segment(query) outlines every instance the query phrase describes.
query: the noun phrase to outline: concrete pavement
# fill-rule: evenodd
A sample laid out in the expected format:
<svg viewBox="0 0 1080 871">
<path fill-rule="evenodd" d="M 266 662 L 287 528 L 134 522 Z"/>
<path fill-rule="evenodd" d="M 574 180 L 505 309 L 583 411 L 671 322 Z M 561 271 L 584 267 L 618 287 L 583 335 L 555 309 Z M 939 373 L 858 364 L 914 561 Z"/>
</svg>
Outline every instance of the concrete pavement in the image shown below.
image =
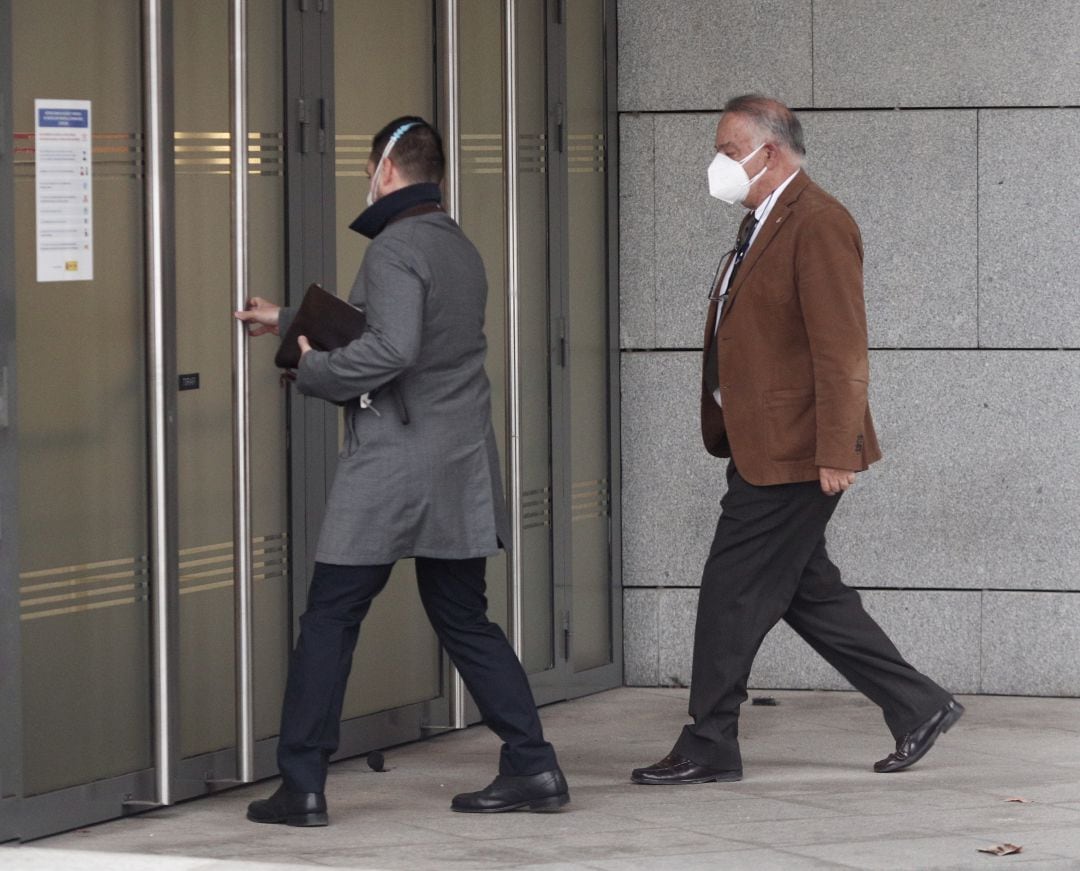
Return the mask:
<svg viewBox="0 0 1080 871">
<path fill-rule="evenodd" d="M 274 780 L 21 846 L 0 848 L 0 867 L 14 871 L 143 871 L 217 871 L 325 867 L 419 871 L 434 869 L 539 869 L 543 871 L 844 868 L 877 869 L 983 868 L 1080 869 L 1080 700 L 963 696 L 968 713 L 922 762 L 903 773 L 877 776 L 870 766 L 893 748 L 877 708 L 855 693 L 755 691 L 778 699 L 775 707 L 745 705 L 741 724 L 746 779 L 740 783 L 671 788 L 630 785 L 629 770 L 665 756 L 685 719 L 687 690 L 624 688 L 542 709 L 545 728 L 559 751 L 571 787 L 572 805 L 560 814 L 461 815 L 447 811 L 452 794 L 484 786 L 495 773 L 498 741 L 481 726 L 386 751 L 386 772 L 372 772 L 362 758 L 333 765 L 327 791 L 332 825 L 324 830 L 252 825 L 243 819 L 246 803 L 277 788 Z M 996 857 L 977 850 L 1008 842 L 1023 846 L 1020 854 Z"/>
</svg>

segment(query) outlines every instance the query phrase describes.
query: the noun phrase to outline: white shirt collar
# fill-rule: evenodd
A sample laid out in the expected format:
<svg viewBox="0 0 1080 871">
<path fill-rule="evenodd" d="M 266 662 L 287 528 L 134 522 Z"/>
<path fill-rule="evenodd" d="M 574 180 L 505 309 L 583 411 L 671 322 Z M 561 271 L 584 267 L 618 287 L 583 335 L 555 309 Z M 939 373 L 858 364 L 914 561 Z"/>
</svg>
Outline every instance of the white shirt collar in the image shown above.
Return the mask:
<svg viewBox="0 0 1080 871">
<path fill-rule="evenodd" d="M 755 216 L 759 226 L 764 223 L 773 206 L 785 189 L 802 169 L 798 169 L 784 180 L 755 210 Z"/>
</svg>

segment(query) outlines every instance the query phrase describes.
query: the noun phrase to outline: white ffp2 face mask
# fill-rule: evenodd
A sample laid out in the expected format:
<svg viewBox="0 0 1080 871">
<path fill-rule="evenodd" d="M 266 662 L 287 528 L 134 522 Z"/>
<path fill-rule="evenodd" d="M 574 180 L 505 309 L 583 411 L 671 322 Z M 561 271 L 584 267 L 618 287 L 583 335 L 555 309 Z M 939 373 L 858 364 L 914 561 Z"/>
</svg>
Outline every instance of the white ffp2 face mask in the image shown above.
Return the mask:
<svg viewBox="0 0 1080 871">
<path fill-rule="evenodd" d="M 720 152 L 716 154 L 708 169 L 709 190 L 712 196 L 728 204 L 742 203 L 749 192 L 750 188 L 766 171 L 766 166 L 752 178 L 748 177 L 743 165 L 766 144 L 762 143 L 741 160 L 737 161 Z"/>
</svg>

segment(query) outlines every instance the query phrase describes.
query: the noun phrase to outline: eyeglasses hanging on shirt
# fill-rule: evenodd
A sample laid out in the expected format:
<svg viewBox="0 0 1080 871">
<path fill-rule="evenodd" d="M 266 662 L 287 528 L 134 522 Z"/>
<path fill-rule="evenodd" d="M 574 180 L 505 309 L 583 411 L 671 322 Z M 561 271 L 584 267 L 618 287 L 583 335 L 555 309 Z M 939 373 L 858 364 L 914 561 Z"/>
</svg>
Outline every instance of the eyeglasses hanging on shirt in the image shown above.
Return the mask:
<svg viewBox="0 0 1080 871">
<path fill-rule="evenodd" d="M 707 298 L 711 302 L 718 302 L 723 303 L 726 299 L 728 292 L 720 293 L 721 287 L 724 283 L 721 278 L 727 271 L 730 262 L 730 272 L 726 284 L 727 289 L 733 283 L 738 269 L 750 246 L 758 220 L 755 213 L 750 213 L 739 234 L 735 247 L 722 256 L 719 263 Z"/>
</svg>

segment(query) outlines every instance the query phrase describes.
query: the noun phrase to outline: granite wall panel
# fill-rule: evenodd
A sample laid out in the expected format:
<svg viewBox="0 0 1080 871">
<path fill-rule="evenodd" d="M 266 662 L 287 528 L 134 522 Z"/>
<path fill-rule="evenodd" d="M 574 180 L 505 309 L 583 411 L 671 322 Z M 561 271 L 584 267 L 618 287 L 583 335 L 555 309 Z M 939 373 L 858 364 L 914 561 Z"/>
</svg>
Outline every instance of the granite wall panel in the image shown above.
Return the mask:
<svg viewBox="0 0 1080 871">
<path fill-rule="evenodd" d="M 984 110 L 979 113 L 979 330 L 980 344 L 994 348 L 1080 348 L 1080 247 L 1077 228 L 1080 224 L 1080 177 L 1074 172 L 1047 171 L 1061 155 L 1075 153 L 1080 139 L 1080 108 L 1053 110 Z"/>
<path fill-rule="evenodd" d="M 629 686 L 655 686 L 660 684 L 658 668 L 658 599 L 661 591 L 654 589 L 626 588 L 623 597 L 623 625 L 624 683 Z"/>
<path fill-rule="evenodd" d="M 807 173 L 849 208 L 862 230 L 864 245 L 864 277 L 870 345 L 874 347 L 975 347 L 978 339 L 976 112 L 953 112 L 827 112 L 802 114 L 808 143 Z M 717 113 L 622 117 L 627 140 L 622 143 L 623 165 L 621 204 L 623 306 L 621 347 L 700 348 L 707 295 L 720 258 L 733 244 L 743 209 L 718 202 L 708 194 L 706 170 L 713 155 Z"/>
<path fill-rule="evenodd" d="M 622 153 L 620 170 L 623 385 L 624 564 L 627 675 L 666 686 L 688 683 L 698 582 L 724 489 L 723 464 L 704 453 L 698 433 L 698 378 L 705 298 L 718 258 L 731 246 L 741 211 L 709 198 L 706 178 L 720 106 L 732 95 L 758 90 L 799 109 L 807 135 L 809 175 L 851 209 L 863 232 L 873 411 L 886 456 L 845 496 L 830 527 L 830 551 L 850 585 L 864 587 L 863 602 L 912 663 L 953 691 L 1080 695 L 1075 659 L 1080 621 L 1080 467 L 1080 353 L 1080 310 L 1072 303 L 1080 288 L 1080 180 L 1054 168 L 1080 138 L 1080 21 L 1074 0 L 880 3 L 876 0 L 619 0 L 619 106 Z M 841 688 L 844 681 L 782 623 L 765 641 L 751 677 L 753 686 Z"/>
<path fill-rule="evenodd" d="M 1080 355 L 1071 352 L 902 350 L 871 353 L 871 405 L 885 456 L 844 497 L 830 526 L 832 552 L 853 586 L 955 589 L 1080 590 L 1080 445 L 1071 434 L 1080 429 Z"/>
<path fill-rule="evenodd" d="M 902 107 L 1055 106 L 1080 104 L 1080 21 L 1075 0 L 1040 0 L 1034 3 L 1011 0 L 906 0 L 900 4 L 878 0 L 813 0 L 814 107 Z"/>
<path fill-rule="evenodd" d="M 807 112 L 802 114 L 808 153 L 806 168 L 813 179 L 846 206 L 860 226 L 864 250 L 864 284 L 870 347 L 975 347 L 978 341 L 977 184 L 977 112 L 969 111 L 852 112 Z"/>
<path fill-rule="evenodd" d="M 981 596 L 979 592 L 888 590 L 861 591 L 864 608 L 882 628 L 908 662 L 951 692 L 962 693 L 978 692 L 980 683 L 980 616 Z M 795 688 L 850 689 L 850 685 L 789 627 L 782 622 L 768 636 L 762 646 L 751 675 L 750 686 L 763 688 Z"/>
<path fill-rule="evenodd" d="M 1056 593 L 988 591 L 983 594 L 982 671 L 982 692 L 998 694 L 1044 696 L 1080 696 L 1080 668 L 1077 661 L 1080 648 L 1080 593 Z"/>
<path fill-rule="evenodd" d="M 656 346 L 656 307 L 654 163 L 654 117 L 650 115 L 623 115 L 620 119 L 619 207 L 620 211 L 619 272 L 620 312 L 620 348 L 650 348 Z"/>
<path fill-rule="evenodd" d="M 618 3 L 619 53 L 619 109 L 625 111 L 717 108 L 730 96 L 750 92 L 769 93 L 793 105 L 809 105 L 812 97 L 811 59 L 812 55 L 811 0 L 726 0 L 722 5 L 712 0 L 622 0 Z"/>
<path fill-rule="evenodd" d="M 661 589 L 658 604 L 658 653 L 660 686 L 689 687 L 692 673 L 692 655 L 699 589 Z"/>
<path fill-rule="evenodd" d="M 860 593 L 865 608 L 911 664 L 953 693 L 971 693 L 980 691 L 981 596 L 980 592 L 871 590 Z M 752 669 L 748 686 L 759 689 L 851 689 L 851 685 L 782 620 L 765 638 Z M 660 686 L 688 686 L 692 676 L 693 639 L 698 593 L 696 589 L 667 589 L 659 591 L 658 645 Z"/>
<path fill-rule="evenodd" d="M 743 210 L 723 204 L 709 195 L 707 169 L 715 154 L 715 134 L 718 115 L 711 113 L 696 115 L 665 115 L 656 117 L 655 206 L 656 342 L 662 348 L 701 348 L 709 295 L 719 260 L 734 244 Z"/>
<path fill-rule="evenodd" d="M 709 456 L 701 445 L 699 422 L 700 353 L 655 353 L 625 353 L 622 358 L 623 578 L 624 586 L 690 586 L 699 584 L 701 570 L 716 524 L 722 490 L 724 464 Z"/>
</svg>

